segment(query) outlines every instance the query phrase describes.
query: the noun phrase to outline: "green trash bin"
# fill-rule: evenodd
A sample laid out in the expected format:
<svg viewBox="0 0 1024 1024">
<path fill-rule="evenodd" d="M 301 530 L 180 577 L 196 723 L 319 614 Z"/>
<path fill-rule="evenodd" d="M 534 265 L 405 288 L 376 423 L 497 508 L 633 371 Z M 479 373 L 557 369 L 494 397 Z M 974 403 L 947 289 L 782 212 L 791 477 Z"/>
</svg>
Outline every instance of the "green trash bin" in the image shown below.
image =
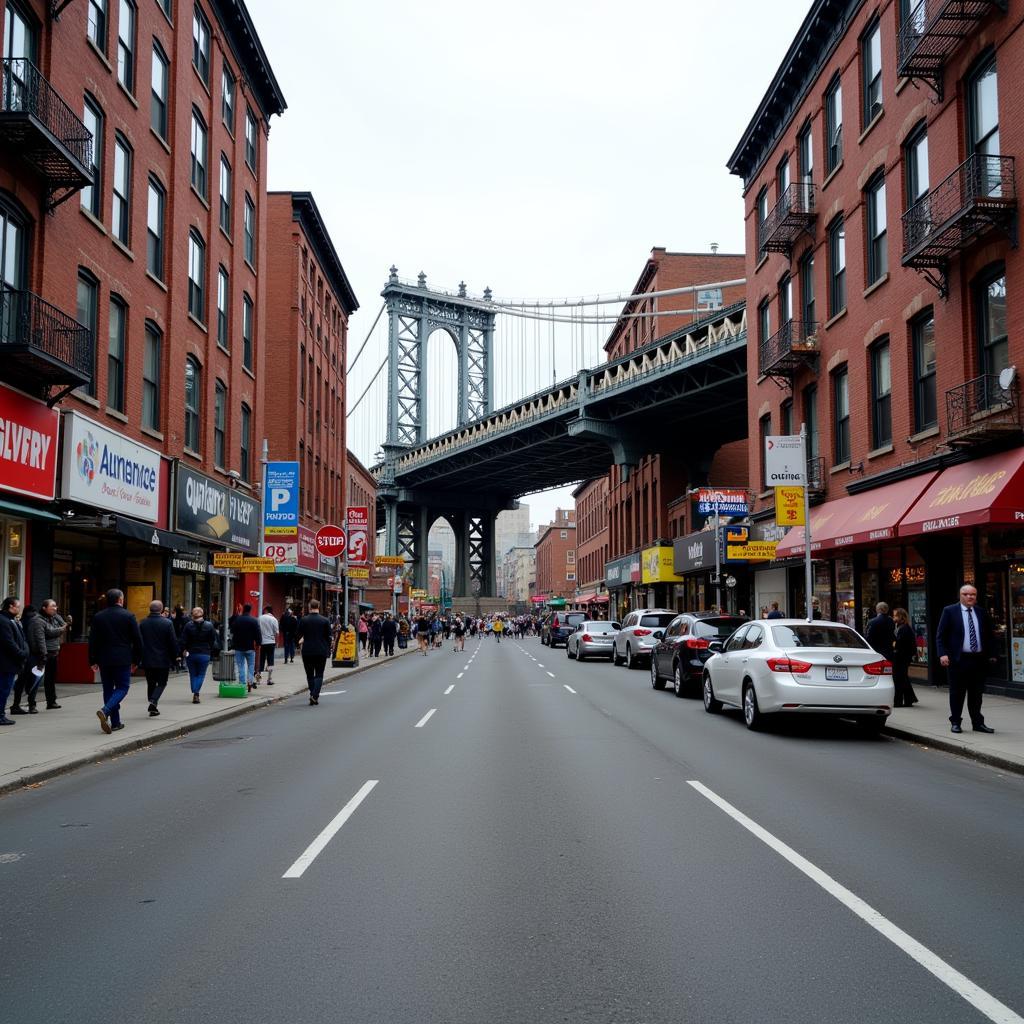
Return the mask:
<svg viewBox="0 0 1024 1024">
<path fill-rule="evenodd" d="M 219 696 L 226 698 L 243 698 L 247 696 L 247 686 L 235 680 L 234 657 L 232 652 L 223 652 L 218 657 L 214 677 L 219 683 Z"/>
</svg>

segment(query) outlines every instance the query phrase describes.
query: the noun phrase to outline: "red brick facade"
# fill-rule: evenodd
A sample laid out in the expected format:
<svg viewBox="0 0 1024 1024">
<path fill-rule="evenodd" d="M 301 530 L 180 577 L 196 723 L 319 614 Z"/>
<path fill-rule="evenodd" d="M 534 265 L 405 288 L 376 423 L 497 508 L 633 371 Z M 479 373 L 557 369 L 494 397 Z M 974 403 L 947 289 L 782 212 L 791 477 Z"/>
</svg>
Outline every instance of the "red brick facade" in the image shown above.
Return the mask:
<svg viewBox="0 0 1024 1024">
<path fill-rule="evenodd" d="M 558 509 L 553 522 L 547 525 L 535 545 L 536 553 L 536 594 L 548 596 L 572 598 L 576 588 L 576 525 L 573 511 Z"/>
<path fill-rule="evenodd" d="M 581 485 L 573 492 L 576 502 L 576 586 L 577 591 L 596 594 L 603 584 L 605 563 L 609 558 L 608 530 L 609 518 L 608 498 L 609 492 L 608 477 L 604 476 Z"/>
</svg>

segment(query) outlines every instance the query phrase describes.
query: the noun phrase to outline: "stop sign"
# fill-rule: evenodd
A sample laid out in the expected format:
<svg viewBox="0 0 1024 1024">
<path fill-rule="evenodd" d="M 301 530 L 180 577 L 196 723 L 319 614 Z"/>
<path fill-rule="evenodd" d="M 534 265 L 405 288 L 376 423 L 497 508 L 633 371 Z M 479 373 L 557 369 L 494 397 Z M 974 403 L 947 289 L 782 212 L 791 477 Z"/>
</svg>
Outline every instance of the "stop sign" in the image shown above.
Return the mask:
<svg viewBox="0 0 1024 1024">
<path fill-rule="evenodd" d="M 315 544 L 318 552 L 325 557 L 341 556 L 344 552 L 346 544 L 345 532 L 339 527 L 334 525 L 327 525 L 320 528 L 315 536 Z"/>
</svg>

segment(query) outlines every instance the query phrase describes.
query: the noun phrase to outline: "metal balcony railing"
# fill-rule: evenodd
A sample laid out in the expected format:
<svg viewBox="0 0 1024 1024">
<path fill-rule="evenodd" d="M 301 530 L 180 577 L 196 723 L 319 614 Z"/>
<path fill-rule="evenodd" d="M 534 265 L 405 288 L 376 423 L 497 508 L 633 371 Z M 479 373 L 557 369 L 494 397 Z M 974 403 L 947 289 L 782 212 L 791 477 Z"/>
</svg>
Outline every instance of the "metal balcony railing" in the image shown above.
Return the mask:
<svg viewBox="0 0 1024 1024">
<path fill-rule="evenodd" d="M 759 369 L 761 374 L 774 377 L 791 378 L 799 368 L 813 364 L 819 353 L 818 333 L 820 325 L 817 321 L 789 320 L 777 332 L 761 343 L 759 353 Z"/>
<path fill-rule="evenodd" d="M 947 437 L 949 444 L 962 446 L 1021 432 L 1022 422 L 1017 381 L 1014 374 L 1007 388 L 1003 386 L 998 375 L 984 374 L 946 391 Z"/>
<path fill-rule="evenodd" d="M 815 185 L 809 182 L 798 182 L 790 185 L 783 193 L 760 227 L 758 242 L 760 251 L 782 252 L 789 255 L 796 240 L 803 231 L 809 231 L 815 218 Z"/>
<path fill-rule="evenodd" d="M 18 153 L 45 178 L 51 195 L 62 191 L 65 196 L 89 183 L 93 142 L 91 134 L 81 119 L 55 90 L 32 61 L 22 58 L 4 58 L 0 75 L 0 140 L 10 151 Z"/>
<path fill-rule="evenodd" d="M 77 322 L 73 317 L 28 291 L 0 288 L 0 375 L 22 382 L 32 390 L 48 393 L 50 385 L 76 387 L 89 384 L 92 380 L 94 361 L 94 341 L 90 330 Z"/>
</svg>

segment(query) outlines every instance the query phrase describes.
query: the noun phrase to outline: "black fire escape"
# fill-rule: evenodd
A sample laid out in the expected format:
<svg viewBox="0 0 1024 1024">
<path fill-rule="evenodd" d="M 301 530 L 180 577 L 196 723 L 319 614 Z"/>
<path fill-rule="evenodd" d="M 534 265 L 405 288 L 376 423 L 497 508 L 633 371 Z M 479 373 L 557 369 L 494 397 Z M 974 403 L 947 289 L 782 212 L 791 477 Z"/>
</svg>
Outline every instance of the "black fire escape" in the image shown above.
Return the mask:
<svg viewBox="0 0 1024 1024">
<path fill-rule="evenodd" d="M 759 371 L 762 376 L 770 377 L 781 387 L 788 388 L 792 386 L 793 377 L 803 368 L 812 368 L 816 365 L 820 351 L 818 335 L 820 325 L 817 321 L 791 320 L 784 324 L 781 329 L 762 342 L 759 351 Z"/>
<path fill-rule="evenodd" d="M 760 226 L 758 242 L 760 252 L 780 252 L 789 257 L 796 241 L 803 232 L 812 233 L 815 216 L 815 186 L 809 182 L 792 183 L 783 193 L 775 206 Z"/>
</svg>

